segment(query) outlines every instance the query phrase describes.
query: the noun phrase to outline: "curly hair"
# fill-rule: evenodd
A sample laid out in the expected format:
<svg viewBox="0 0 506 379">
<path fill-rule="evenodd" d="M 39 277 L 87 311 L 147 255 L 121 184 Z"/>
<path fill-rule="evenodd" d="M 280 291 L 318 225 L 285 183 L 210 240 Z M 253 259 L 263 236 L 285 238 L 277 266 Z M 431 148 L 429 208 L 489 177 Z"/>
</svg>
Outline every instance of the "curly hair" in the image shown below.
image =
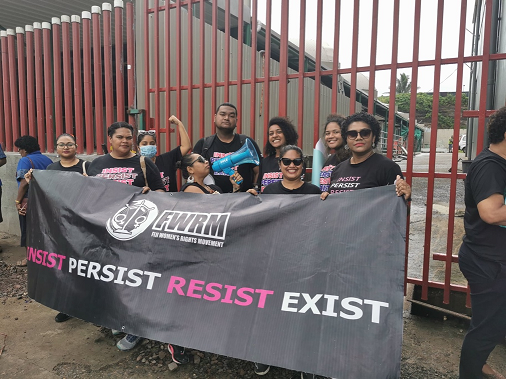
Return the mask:
<svg viewBox="0 0 506 379">
<path fill-rule="evenodd" d="M 14 144 L 18 149 L 22 149 L 26 151 L 27 154 L 30 154 L 41 149 L 36 138 L 28 135 L 24 135 L 26 136 L 19 137 L 14 143 Z"/>
<path fill-rule="evenodd" d="M 504 139 L 504 135 L 506 132 L 506 106 L 501 108 L 496 112 L 490 116 L 488 124 L 489 143 L 494 144 L 501 143 Z"/>
<path fill-rule="evenodd" d="M 278 125 L 281 129 L 285 138 L 286 145 L 296 145 L 298 140 L 298 134 L 295 127 L 289 119 L 285 117 L 272 117 L 269 122 L 268 129 L 274 125 Z M 265 146 L 265 150 L 266 156 L 276 155 L 276 150 L 270 143 L 268 138 Z"/>
<path fill-rule="evenodd" d="M 364 112 L 359 112 L 361 113 L 356 113 L 345 118 L 341 126 L 341 133 L 346 140 L 348 138 L 346 137 L 348 130 L 349 126 L 354 122 L 363 122 L 371 128 L 374 139 L 373 144 L 373 148 L 375 148 L 379 142 L 381 129 L 380 125 L 376 118 L 372 115 Z"/>
</svg>

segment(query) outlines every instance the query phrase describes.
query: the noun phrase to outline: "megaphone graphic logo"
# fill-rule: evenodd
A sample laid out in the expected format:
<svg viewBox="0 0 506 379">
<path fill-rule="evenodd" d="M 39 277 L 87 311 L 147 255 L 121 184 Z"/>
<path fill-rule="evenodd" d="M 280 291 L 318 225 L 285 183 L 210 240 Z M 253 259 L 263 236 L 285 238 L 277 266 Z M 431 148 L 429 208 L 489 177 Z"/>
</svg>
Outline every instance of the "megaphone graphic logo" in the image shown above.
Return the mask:
<svg viewBox="0 0 506 379">
<path fill-rule="evenodd" d="M 259 158 L 257 152 L 252 143 L 249 139 L 246 139 L 242 147 L 234 153 L 220 159 L 216 161 L 212 164 L 212 168 L 214 172 L 223 172 L 230 176 L 234 174 L 234 170 L 231 168 L 242 164 L 249 163 L 259 165 Z M 236 183 L 239 184 L 243 182 L 241 181 Z"/>
</svg>

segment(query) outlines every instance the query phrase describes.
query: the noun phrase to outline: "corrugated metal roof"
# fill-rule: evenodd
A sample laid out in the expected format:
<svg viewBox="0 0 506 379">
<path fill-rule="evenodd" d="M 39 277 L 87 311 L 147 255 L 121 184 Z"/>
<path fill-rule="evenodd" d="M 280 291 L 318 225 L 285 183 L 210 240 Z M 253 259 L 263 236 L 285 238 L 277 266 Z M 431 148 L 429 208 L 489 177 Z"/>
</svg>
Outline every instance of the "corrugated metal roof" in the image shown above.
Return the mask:
<svg viewBox="0 0 506 379">
<path fill-rule="evenodd" d="M 101 6 L 103 1 L 97 0 L 1 0 L 0 13 L 0 26 L 4 29 L 13 29 L 27 25 L 31 25 L 35 22 L 51 22 L 52 17 L 60 17 L 63 15 L 76 15 L 81 16 L 81 11 L 91 11 L 91 6 Z"/>
</svg>

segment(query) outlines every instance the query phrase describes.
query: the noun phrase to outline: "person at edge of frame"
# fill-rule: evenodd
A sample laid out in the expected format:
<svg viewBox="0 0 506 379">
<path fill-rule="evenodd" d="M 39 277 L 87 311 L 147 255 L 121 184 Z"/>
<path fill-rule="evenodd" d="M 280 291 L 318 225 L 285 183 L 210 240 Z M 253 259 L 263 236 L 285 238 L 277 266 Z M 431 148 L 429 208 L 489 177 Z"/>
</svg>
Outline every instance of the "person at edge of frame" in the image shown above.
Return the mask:
<svg viewBox="0 0 506 379">
<path fill-rule="evenodd" d="M 503 342 L 506 334 L 506 252 L 503 245 L 506 235 L 506 208 L 505 201 L 506 179 L 506 107 L 502 107 L 489 118 L 488 128 L 490 145 L 476 157 L 470 167 L 465 180 L 465 202 L 466 208 L 464 218 L 465 233 L 459 252 L 459 266 L 470 286 L 472 315 L 470 326 L 462 344 L 459 372 L 459 379 L 474 379 L 478 378 L 495 379 L 504 379 L 505 377 L 494 370 L 487 364 L 488 357 L 497 344 Z"/>
</svg>

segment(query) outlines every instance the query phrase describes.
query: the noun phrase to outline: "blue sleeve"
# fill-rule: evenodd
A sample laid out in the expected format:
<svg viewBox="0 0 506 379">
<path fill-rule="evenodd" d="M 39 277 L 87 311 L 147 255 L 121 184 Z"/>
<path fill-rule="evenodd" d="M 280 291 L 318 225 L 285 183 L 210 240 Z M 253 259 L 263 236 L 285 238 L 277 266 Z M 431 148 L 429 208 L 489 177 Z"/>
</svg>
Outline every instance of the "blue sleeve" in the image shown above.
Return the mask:
<svg viewBox="0 0 506 379">
<path fill-rule="evenodd" d="M 23 157 L 18 163 L 16 171 L 16 179 L 18 182 L 24 179 L 24 175 L 28 172 L 31 167 L 31 165 L 29 159 L 25 157 Z"/>
<path fill-rule="evenodd" d="M 0 146 L 0 159 L 2 159 L 6 158 L 6 156 L 1 146 L 1 143 Z"/>
</svg>

